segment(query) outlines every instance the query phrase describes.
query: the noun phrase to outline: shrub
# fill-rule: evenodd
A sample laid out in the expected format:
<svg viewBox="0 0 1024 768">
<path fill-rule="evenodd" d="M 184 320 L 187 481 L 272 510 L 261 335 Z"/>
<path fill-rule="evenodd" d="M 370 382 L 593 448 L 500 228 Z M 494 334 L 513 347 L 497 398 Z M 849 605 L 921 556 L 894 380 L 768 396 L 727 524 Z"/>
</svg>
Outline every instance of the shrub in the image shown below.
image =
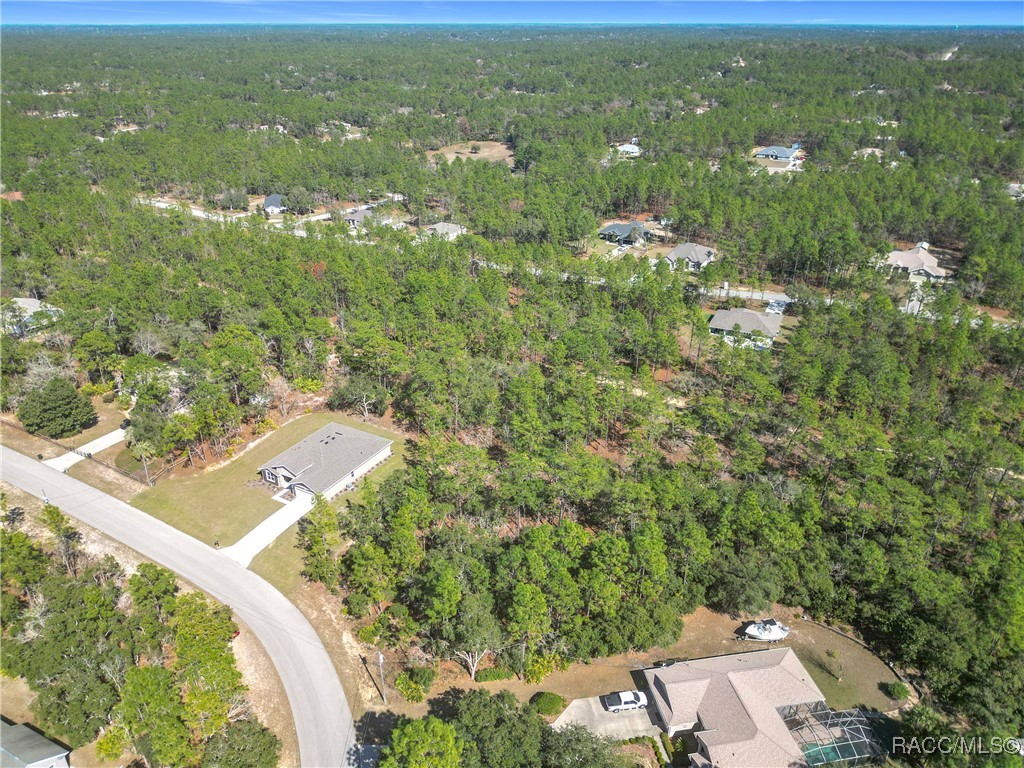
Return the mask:
<svg viewBox="0 0 1024 768">
<path fill-rule="evenodd" d="M 485 682 L 502 680 L 506 680 L 513 677 L 513 672 L 508 668 L 501 666 L 496 666 L 477 671 L 476 682 Z"/>
<path fill-rule="evenodd" d="M 370 600 L 366 596 L 359 592 L 350 592 L 345 600 L 347 611 L 350 616 L 360 617 L 364 616 L 369 612 L 370 606 Z"/>
<path fill-rule="evenodd" d="M 535 654 L 528 658 L 524 672 L 524 678 L 527 683 L 534 684 L 541 682 L 545 677 L 553 672 L 559 666 L 560 660 L 556 654 Z"/>
<path fill-rule="evenodd" d="M 277 427 L 273 421 L 264 415 L 254 424 L 253 431 L 254 436 L 258 436 L 270 431 L 274 431 Z"/>
<path fill-rule="evenodd" d="M 395 683 L 395 687 L 404 698 L 411 702 L 416 703 L 423 701 L 426 693 L 423 687 L 412 680 L 408 671 L 404 671 L 397 676 Z"/>
<path fill-rule="evenodd" d="M 671 738 L 668 734 L 664 732 L 660 734 L 661 741 L 670 760 L 672 759 L 675 751 L 675 746 Z"/>
<path fill-rule="evenodd" d="M 88 397 L 91 397 L 104 394 L 113 390 L 113 382 L 101 382 L 99 383 L 87 383 L 80 388 L 80 393 Z"/>
<path fill-rule="evenodd" d="M 887 684 L 886 688 L 886 694 L 892 699 L 898 701 L 903 701 L 909 698 L 910 692 L 908 686 L 901 682 L 898 681 Z"/>
<path fill-rule="evenodd" d="M 555 716 L 559 714 L 564 710 L 566 703 L 562 697 L 552 692 L 543 691 L 545 692 L 539 692 L 532 697 L 531 702 L 539 714 L 549 716 Z"/>
<path fill-rule="evenodd" d="M 320 379 L 309 377 L 298 377 L 291 383 L 294 389 L 302 393 L 309 394 L 317 392 L 323 388 L 324 382 Z"/>
<path fill-rule="evenodd" d="M 412 667 L 407 670 L 408 676 L 411 681 L 421 687 L 425 693 L 428 693 L 436 677 L 436 671 L 433 667 L 423 666 Z"/>
<path fill-rule="evenodd" d="M 108 391 L 102 394 L 102 402 L 108 404 L 115 402 L 115 393 L 112 391 Z"/>
<path fill-rule="evenodd" d="M 22 402 L 18 410 L 18 416 L 27 431 L 42 434 L 52 438 L 64 437 L 78 433 L 86 427 L 96 423 L 96 412 L 88 398 L 76 392 L 73 385 L 66 379 L 54 378 L 42 388 L 30 392 Z"/>
<path fill-rule="evenodd" d="M 372 623 L 358 629 L 355 633 L 356 638 L 361 642 L 368 645 L 375 645 L 379 637 L 378 627 L 376 623 Z"/>
</svg>

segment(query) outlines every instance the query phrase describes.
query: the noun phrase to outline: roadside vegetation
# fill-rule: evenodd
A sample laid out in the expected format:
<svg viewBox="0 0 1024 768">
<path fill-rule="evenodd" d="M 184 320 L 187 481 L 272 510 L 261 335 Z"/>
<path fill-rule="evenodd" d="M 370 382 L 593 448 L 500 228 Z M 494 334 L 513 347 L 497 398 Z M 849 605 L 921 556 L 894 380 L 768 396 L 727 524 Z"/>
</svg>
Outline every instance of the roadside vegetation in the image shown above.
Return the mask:
<svg viewBox="0 0 1024 768">
<path fill-rule="evenodd" d="M 66 741 L 73 749 L 98 739 L 97 755 L 112 762 L 127 753 L 141 756 L 153 766 L 256 766 L 274 768 L 280 751 L 278 738 L 253 719 L 230 644 L 236 632 L 228 610 L 211 604 L 201 593 L 181 593 L 173 573 L 145 562 L 129 577 L 112 556 L 94 560 L 80 545 L 80 536 L 67 517 L 54 505 L 44 505 L 41 518 L 50 536 L 45 545 L 20 530 L 21 511 L 3 506 L 2 549 L 2 666 L 4 675 L 23 677 L 36 696 L 34 709 L 38 725 L 49 735 Z"/>
</svg>

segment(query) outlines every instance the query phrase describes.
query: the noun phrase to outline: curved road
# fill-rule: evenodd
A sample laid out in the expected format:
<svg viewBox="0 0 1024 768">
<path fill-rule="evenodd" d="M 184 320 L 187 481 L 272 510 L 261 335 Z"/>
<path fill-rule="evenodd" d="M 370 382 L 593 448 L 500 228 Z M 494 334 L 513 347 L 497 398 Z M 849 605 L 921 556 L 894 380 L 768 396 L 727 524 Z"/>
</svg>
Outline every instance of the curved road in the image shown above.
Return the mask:
<svg viewBox="0 0 1024 768">
<path fill-rule="evenodd" d="M 354 723 L 340 681 L 320 638 L 298 609 L 266 581 L 214 549 L 131 506 L 65 474 L 0 445 L 0 476 L 5 481 L 41 499 L 44 495 L 67 514 L 115 538 L 155 562 L 170 569 L 226 605 L 253 630 L 266 649 L 279 674 L 287 694 L 295 722 L 302 768 L 337 768 L 355 763 L 356 748 Z"/>
</svg>

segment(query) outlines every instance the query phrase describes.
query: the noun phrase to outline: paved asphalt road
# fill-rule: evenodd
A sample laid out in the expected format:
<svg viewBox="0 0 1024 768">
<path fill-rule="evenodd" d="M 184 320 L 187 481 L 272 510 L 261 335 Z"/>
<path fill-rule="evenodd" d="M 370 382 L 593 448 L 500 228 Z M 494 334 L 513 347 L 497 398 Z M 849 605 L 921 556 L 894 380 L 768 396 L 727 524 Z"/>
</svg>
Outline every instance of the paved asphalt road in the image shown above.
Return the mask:
<svg viewBox="0 0 1024 768">
<path fill-rule="evenodd" d="M 253 630 L 267 650 L 283 682 L 294 717 L 302 768 L 335 768 L 352 764 L 357 744 L 352 716 L 337 674 L 319 636 L 298 609 L 267 582 L 218 551 L 152 517 L 88 485 L 10 449 L 0 446 L 0 476 L 4 481 L 40 498 L 44 496 L 71 516 L 115 538 L 155 562 L 170 569 L 226 605 Z"/>
</svg>

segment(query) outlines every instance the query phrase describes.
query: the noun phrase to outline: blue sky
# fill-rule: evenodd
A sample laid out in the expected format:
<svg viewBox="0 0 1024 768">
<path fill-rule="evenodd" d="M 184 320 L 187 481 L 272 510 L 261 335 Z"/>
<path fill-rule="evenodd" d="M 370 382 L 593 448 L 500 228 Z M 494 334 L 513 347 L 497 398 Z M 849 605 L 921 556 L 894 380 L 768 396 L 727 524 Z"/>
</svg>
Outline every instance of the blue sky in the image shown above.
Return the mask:
<svg viewBox="0 0 1024 768">
<path fill-rule="evenodd" d="M 0 24 L 203 24 L 244 23 L 279 24 L 395 24 L 622 23 L 687 24 L 762 23 L 808 25 L 905 25 L 910 26 L 997 25 L 1024 28 L 1024 0 L 900 0 L 863 2 L 803 0 L 735 0 L 692 2 L 668 0 L 561 0 L 513 2 L 508 0 L 208 0 L 0 0 Z"/>
</svg>

